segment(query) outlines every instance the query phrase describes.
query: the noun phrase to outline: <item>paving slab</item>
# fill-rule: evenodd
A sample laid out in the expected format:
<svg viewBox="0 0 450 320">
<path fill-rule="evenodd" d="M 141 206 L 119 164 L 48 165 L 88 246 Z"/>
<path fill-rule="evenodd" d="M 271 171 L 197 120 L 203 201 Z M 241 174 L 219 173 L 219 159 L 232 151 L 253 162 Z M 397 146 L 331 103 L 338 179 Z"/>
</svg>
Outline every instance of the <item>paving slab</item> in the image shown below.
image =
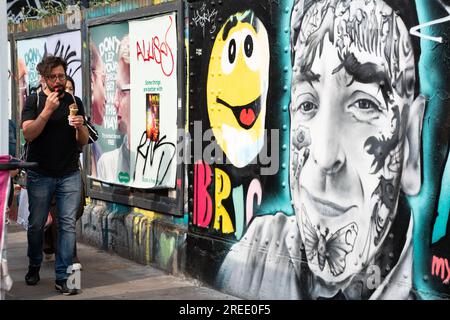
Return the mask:
<svg viewBox="0 0 450 320">
<path fill-rule="evenodd" d="M 41 267 L 40 275 L 41 281 L 35 286 L 27 286 L 24 280 L 28 267 L 26 231 L 20 226 L 11 222 L 8 226 L 7 239 L 7 255 L 9 270 L 14 283 L 11 291 L 6 293 L 6 300 L 139 300 L 239 300 L 238 298 L 224 294 L 211 288 L 203 286 L 196 281 L 171 275 L 163 271 L 147 265 L 142 265 L 119 256 L 82 243 L 77 243 L 77 253 L 83 268 L 81 274 L 81 285 L 82 289 L 80 294 L 71 296 L 63 296 L 54 289 L 54 261 L 44 261 Z"/>
</svg>

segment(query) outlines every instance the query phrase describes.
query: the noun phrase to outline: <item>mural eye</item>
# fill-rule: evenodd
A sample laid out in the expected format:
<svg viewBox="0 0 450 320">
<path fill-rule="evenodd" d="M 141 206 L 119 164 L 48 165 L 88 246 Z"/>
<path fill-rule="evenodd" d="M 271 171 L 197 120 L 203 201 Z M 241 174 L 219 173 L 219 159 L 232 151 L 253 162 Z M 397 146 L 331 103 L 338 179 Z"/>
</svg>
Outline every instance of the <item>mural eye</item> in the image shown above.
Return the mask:
<svg viewBox="0 0 450 320">
<path fill-rule="evenodd" d="M 232 39 L 229 44 L 228 49 L 228 59 L 230 64 L 233 64 L 236 58 L 236 43 L 235 39 Z"/>
<path fill-rule="evenodd" d="M 301 112 L 305 113 L 309 113 L 315 110 L 313 109 L 316 109 L 316 106 L 311 102 L 308 101 L 301 104 L 300 107 Z"/>
<path fill-rule="evenodd" d="M 247 35 L 246 39 L 245 37 L 244 48 L 246 57 L 251 57 L 251 56 L 253 52 L 253 40 L 251 36 L 249 35 Z"/>
<path fill-rule="evenodd" d="M 239 49 L 239 42 L 235 40 L 237 35 L 235 35 L 232 37 L 226 42 L 222 52 L 221 62 L 222 70 L 225 74 L 230 74 L 233 70 L 235 68 L 237 57 L 237 53 Z"/>
<path fill-rule="evenodd" d="M 366 122 L 374 120 L 379 118 L 383 113 L 378 104 L 368 99 L 360 99 L 350 105 L 349 105 L 348 109 L 353 115 L 357 120 Z"/>
<path fill-rule="evenodd" d="M 377 106 L 371 101 L 367 99 L 361 99 L 356 102 L 357 107 L 362 110 L 379 110 Z"/>
<path fill-rule="evenodd" d="M 310 101 L 306 101 L 302 103 L 301 103 L 298 109 L 300 112 L 301 121 L 302 120 L 308 120 L 314 117 L 318 109 L 318 106 L 312 102 Z"/>
</svg>

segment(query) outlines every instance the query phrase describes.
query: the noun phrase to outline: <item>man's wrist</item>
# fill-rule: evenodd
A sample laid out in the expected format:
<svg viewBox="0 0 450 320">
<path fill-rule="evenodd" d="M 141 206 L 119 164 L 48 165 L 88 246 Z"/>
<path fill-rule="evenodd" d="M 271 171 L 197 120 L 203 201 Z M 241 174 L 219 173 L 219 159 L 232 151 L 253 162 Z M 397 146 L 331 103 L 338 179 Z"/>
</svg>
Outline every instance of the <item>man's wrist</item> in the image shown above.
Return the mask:
<svg viewBox="0 0 450 320">
<path fill-rule="evenodd" d="M 46 122 L 48 122 L 48 118 L 44 117 L 42 114 L 39 114 L 38 118 L 39 117 Z"/>
</svg>

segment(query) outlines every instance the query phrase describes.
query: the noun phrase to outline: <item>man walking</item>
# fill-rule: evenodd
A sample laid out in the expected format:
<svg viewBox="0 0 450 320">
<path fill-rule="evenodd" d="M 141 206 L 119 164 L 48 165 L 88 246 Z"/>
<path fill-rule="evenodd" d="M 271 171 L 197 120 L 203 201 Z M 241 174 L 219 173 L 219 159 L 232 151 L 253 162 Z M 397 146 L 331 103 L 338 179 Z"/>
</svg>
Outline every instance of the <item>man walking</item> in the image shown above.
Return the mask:
<svg viewBox="0 0 450 320">
<path fill-rule="evenodd" d="M 76 239 L 75 223 L 81 195 L 81 179 L 78 162 L 79 156 L 79 147 L 87 144 L 89 136 L 88 131 L 84 123 L 84 108 L 80 99 L 64 93 L 66 78 L 67 63 L 61 57 L 47 56 L 36 67 L 46 85 L 46 89 L 36 94 L 30 95 L 27 99 L 22 114 L 22 126 L 25 139 L 28 143 L 27 152 L 27 161 L 39 162 L 39 168 L 27 171 L 27 187 L 29 199 L 29 211 L 28 246 L 29 270 L 25 277 L 27 285 L 35 285 L 40 281 L 39 272 L 42 261 L 43 230 L 49 210 L 52 197 L 56 197 L 58 212 L 58 250 L 55 263 L 55 271 L 56 277 L 55 288 L 65 295 L 76 294 L 78 290 L 68 288 L 67 283 L 68 274 L 67 269 L 72 264 L 73 252 Z M 75 106 L 77 110 L 75 115 L 68 110 Z"/>
</svg>

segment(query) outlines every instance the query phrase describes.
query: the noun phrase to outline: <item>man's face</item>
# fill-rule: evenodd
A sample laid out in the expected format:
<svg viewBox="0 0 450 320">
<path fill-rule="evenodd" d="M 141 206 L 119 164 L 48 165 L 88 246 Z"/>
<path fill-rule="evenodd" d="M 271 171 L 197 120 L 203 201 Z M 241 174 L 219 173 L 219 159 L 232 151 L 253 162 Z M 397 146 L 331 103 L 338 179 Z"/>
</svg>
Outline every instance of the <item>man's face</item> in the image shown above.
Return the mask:
<svg viewBox="0 0 450 320">
<path fill-rule="evenodd" d="M 57 91 L 61 91 L 63 94 L 65 90 L 66 80 L 66 75 L 63 66 L 58 66 L 56 67 L 51 69 L 50 74 L 46 75 L 45 78 L 45 82 L 48 89 L 52 92 Z"/>
<path fill-rule="evenodd" d="M 103 122 L 103 118 L 105 113 L 106 99 L 105 87 L 106 75 L 104 65 L 100 58 L 99 62 L 96 66 L 92 66 L 91 86 L 92 98 L 91 96 L 92 112 L 92 120 L 94 124 L 101 125 Z"/>
<path fill-rule="evenodd" d="M 290 175 L 291 191 L 295 210 L 310 269 L 318 276 L 326 281 L 337 283 L 342 282 L 365 267 L 377 251 L 386 237 L 396 212 L 402 170 L 405 133 L 409 107 L 413 100 L 415 78 L 414 57 L 407 29 L 400 18 L 382 0 L 370 0 L 338 1 L 334 10 L 328 5 L 337 1 L 323 0 L 315 3 L 305 14 L 295 48 L 290 111 L 291 121 L 290 144 Z"/>
<path fill-rule="evenodd" d="M 117 111 L 118 125 L 119 131 L 123 134 L 129 134 L 130 112 L 130 74 L 129 65 L 122 60 L 120 60 L 118 66 L 117 78 L 116 85 L 116 91 L 114 103 L 115 107 Z"/>
</svg>

